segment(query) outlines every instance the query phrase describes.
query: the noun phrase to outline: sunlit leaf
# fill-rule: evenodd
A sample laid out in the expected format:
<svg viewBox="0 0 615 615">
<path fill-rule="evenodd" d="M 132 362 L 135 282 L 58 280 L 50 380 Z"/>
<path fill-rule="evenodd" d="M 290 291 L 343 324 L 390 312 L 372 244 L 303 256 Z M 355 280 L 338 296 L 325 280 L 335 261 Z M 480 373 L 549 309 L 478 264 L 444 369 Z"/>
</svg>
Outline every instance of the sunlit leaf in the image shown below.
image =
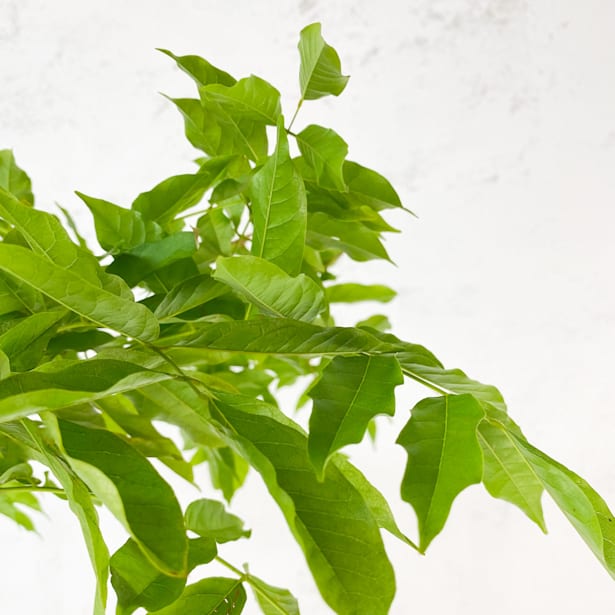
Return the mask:
<svg viewBox="0 0 615 615">
<path fill-rule="evenodd" d="M 223 543 L 251 536 L 251 531 L 244 529 L 242 519 L 226 511 L 224 505 L 218 501 L 203 498 L 190 503 L 185 514 L 186 528 L 204 538 L 214 539 L 218 543 Z"/>
<path fill-rule="evenodd" d="M 326 287 L 325 291 L 327 299 L 329 303 L 351 303 L 363 301 L 377 301 L 385 303 L 390 301 L 395 297 L 397 293 L 389 287 L 382 285 L 366 285 L 354 283 L 345 283 L 343 284 L 338 284 Z"/>
<path fill-rule="evenodd" d="M 298 603 L 296 599 L 288 590 L 273 586 L 250 574 L 247 579 L 254 592 L 257 601 L 264 615 L 300 615 Z"/>
<path fill-rule="evenodd" d="M 348 152 L 348 147 L 346 143 L 335 131 L 316 125 L 310 125 L 296 135 L 298 147 L 307 163 L 311 166 L 314 172 L 316 182 L 321 186 L 344 192 L 347 189 L 344 179 L 343 170 L 344 161 Z"/>
<path fill-rule="evenodd" d="M 464 488 L 481 481 L 483 469 L 482 453 L 477 438 L 477 426 L 484 416 L 483 407 L 470 395 L 454 395 L 426 399 L 418 403 L 412 410 L 410 419 L 400 434 L 397 441 L 408 452 L 408 463 L 402 482 L 401 490 L 402 498 L 413 506 L 418 518 L 421 551 L 425 551 L 431 542 L 441 531 L 449 514 L 454 499 Z"/>
<path fill-rule="evenodd" d="M 17 166 L 13 153 L 10 149 L 0 150 L 0 187 L 10 193 L 18 199 L 30 205 L 34 205 L 34 197 L 32 193 L 31 182 L 26 172 Z"/>
<path fill-rule="evenodd" d="M 325 42 L 321 34 L 321 23 L 313 23 L 302 30 L 300 36 L 299 49 L 301 61 L 300 70 L 300 85 L 302 98 L 306 100 L 315 99 L 331 94 L 337 96 L 343 91 L 349 78 L 341 74 L 341 64 L 337 52 Z"/>
</svg>

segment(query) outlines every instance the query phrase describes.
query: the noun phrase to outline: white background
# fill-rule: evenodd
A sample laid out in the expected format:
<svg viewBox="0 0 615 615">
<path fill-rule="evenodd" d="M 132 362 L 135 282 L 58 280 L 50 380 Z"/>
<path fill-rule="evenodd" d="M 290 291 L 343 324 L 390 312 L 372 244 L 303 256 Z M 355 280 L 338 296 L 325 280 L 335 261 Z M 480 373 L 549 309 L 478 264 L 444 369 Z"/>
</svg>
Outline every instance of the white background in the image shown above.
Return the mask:
<svg viewBox="0 0 615 615">
<path fill-rule="evenodd" d="M 55 200 L 74 211 L 82 225 L 91 223 L 71 191 L 75 189 L 128 206 L 136 194 L 170 175 L 190 171 L 195 153 L 183 138 L 179 113 L 156 92 L 190 96 L 192 84 L 155 47 L 202 55 L 239 78 L 255 72 L 281 89 L 289 116 L 297 102 L 298 31 L 310 22 L 322 21 L 324 37 L 337 48 L 351 81 L 341 98 L 306 103 L 296 126 L 315 121 L 334 128 L 350 143 L 350 158 L 379 170 L 391 179 L 405 202 L 420 217 L 394 216 L 390 220 L 404 231 L 386 244 L 399 267 L 349 264 L 344 273 L 367 282 L 387 282 L 402 292 L 386 310 L 399 336 L 427 345 L 450 367 L 459 366 L 478 379 L 499 385 L 514 416 L 533 442 L 584 476 L 615 506 L 615 456 L 612 445 L 615 422 L 615 283 L 613 279 L 615 172 L 615 3 L 605 0 L 544 0 L 266 1 L 86 1 L 0 0 L 0 147 L 13 147 L 19 163 L 32 175 L 39 206 L 51 209 Z M 424 558 L 387 538 L 400 586 L 391 613 L 480 615 L 612 613 L 615 585 L 553 505 L 545 502 L 550 535 L 545 538 L 519 511 L 473 486 L 456 501 L 446 529 Z M 13 615 L 85 615 L 91 611 L 93 580 L 77 524 L 62 502 L 49 501 L 50 518 L 38 518 L 41 538 L 0 519 L 0 612 Z M 304 615 L 330 613 L 319 597 L 300 554 L 256 477 L 232 507 L 254 530 L 252 545 L 228 545 L 221 554 L 238 564 L 248 559 L 253 571 L 272 582 L 290 587 L 299 597 Z M 402 526 L 415 536 L 414 513 L 397 496 L 405 456 L 392 442 L 420 391 L 411 387 L 401 394 L 395 426 L 383 425 L 378 453 L 365 446 L 353 456 L 391 499 Z M 114 547 L 123 539 L 115 524 L 104 517 Z M 355 311 L 342 315 L 344 323 L 360 315 Z M 182 486 L 182 498 L 199 496 Z"/>
</svg>

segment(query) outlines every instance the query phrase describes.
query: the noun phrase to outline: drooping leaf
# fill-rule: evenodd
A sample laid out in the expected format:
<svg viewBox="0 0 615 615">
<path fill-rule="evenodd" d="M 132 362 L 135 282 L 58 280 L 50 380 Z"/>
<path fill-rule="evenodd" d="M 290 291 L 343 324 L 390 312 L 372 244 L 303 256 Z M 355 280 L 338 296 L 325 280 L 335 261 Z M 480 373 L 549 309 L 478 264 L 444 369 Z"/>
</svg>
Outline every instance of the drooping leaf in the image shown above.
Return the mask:
<svg viewBox="0 0 615 615">
<path fill-rule="evenodd" d="M 207 447 L 202 449 L 201 456 L 207 461 L 210 477 L 214 488 L 219 489 L 228 503 L 229 503 L 236 492 L 243 484 L 247 475 L 249 467 L 243 458 L 235 453 L 230 447 L 218 447 L 214 448 Z"/>
<path fill-rule="evenodd" d="M 126 528 L 130 534 L 155 567 L 171 576 L 185 576 L 187 567 L 187 543 L 181 510 L 172 489 L 144 457 L 122 439 L 106 430 L 88 428 L 78 424 L 62 420 L 58 422 L 62 446 L 69 457 L 70 463 L 76 472 Z"/>
<path fill-rule="evenodd" d="M 280 507 L 295 537 L 302 548 L 313 575 L 325 601 L 340 615 L 349 615 L 361 612 L 382 615 L 388 613 L 395 587 L 392 569 L 384 550 L 377 523 L 359 492 L 334 463 L 329 464 L 324 482 L 319 482 L 309 460 L 307 449 L 307 439 L 299 427 L 272 406 L 251 398 L 219 393 L 214 407 L 223 415 L 229 438 L 262 476 L 269 491 Z"/>
<path fill-rule="evenodd" d="M 343 171 L 345 181 L 348 187 L 348 191 L 343 197 L 350 203 L 367 205 L 377 211 L 389 208 L 398 208 L 403 206 L 397 193 L 388 180 L 374 170 L 362 166 L 355 162 L 349 161 L 345 161 Z"/>
<path fill-rule="evenodd" d="M 541 497 L 544 490 L 542 483 L 536 472 L 523 454 L 515 438 L 505 429 L 501 426 L 484 420 L 479 426 L 478 434 L 484 457 L 483 482 L 488 492 L 494 497 L 503 499 L 517 506 L 546 533 L 546 529 L 541 502 Z"/>
<path fill-rule="evenodd" d="M 127 251 L 147 241 L 154 241 L 162 238 L 162 231 L 157 223 L 150 221 L 145 221 L 139 212 L 124 208 L 104 200 L 88 196 L 80 192 L 76 192 L 77 196 L 86 204 L 94 218 L 97 238 L 102 248 L 109 252 Z"/>
<path fill-rule="evenodd" d="M 610 575 L 615 578 L 615 517 L 603 499 L 585 480 L 512 432 L 511 437 L 517 442 L 520 451 L 527 460 L 547 491 Z"/>
<path fill-rule="evenodd" d="M 308 393 L 314 402 L 310 419 L 308 445 L 310 460 L 321 477 L 327 461 L 331 454 L 348 444 L 359 442 L 363 439 L 369 421 L 378 414 L 394 415 L 395 409 L 394 389 L 403 382 L 403 375 L 395 357 L 362 355 L 353 357 L 335 357 L 324 369 L 321 377 Z"/>
<path fill-rule="evenodd" d="M 129 300 L 111 293 L 68 269 L 63 268 L 36 254 L 20 246 L 1 244 L 0 249 L 0 270 L 41 292 L 66 308 L 101 326 L 110 328 L 143 341 L 151 341 L 158 336 L 158 324 L 152 313 L 145 307 Z"/>
<path fill-rule="evenodd" d="M 280 93 L 269 83 L 258 77 L 253 75 L 240 80 L 230 86 L 219 84 L 207 84 L 198 89 L 202 100 L 206 101 L 210 100 L 218 104 L 234 117 L 241 118 L 275 126 L 281 113 L 280 100 Z"/>
<path fill-rule="evenodd" d="M 252 254 L 272 262 L 291 275 L 295 275 L 299 273 L 303 256 L 305 238 L 307 209 L 305 191 L 300 177 L 295 170 L 289 154 L 286 132 L 281 118 L 278 124 L 276 149 L 272 155 L 252 179 L 251 188 L 253 202 L 252 210 L 254 229 L 252 245 Z"/>
<path fill-rule="evenodd" d="M 10 149 L 0 150 L 0 187 L 10 193 L 18 199 L 30 205 L 34 205 L 34 197 L 32 193 L 31 181 L 26 172 L 17 166 L 13 153 Z"/>
<path fill-rule="evenodd" d="M 299 50 L 301 59 L 300 72 L 300 86 L 302 98 L 306 100 L 317 99 L 330 94 L 337 96 L 345 89 L 349 77 L 341 74 L 341 63 L 337 52 L 325 42 L 321 34 L 321 23 L 313 23 L 302 30 L 300 34 Z"/>
<path fill-rule="evenodd" d="M 309 322 L 313 321 L 325 308 L 323 291 L 314 281 L 302 273 L 293 278 L 278 266 L 259 257 L 246 255 L 217 259 L 214 278 L 228 285 L 266 313 L 270 315 Z"/>
<path fill-rule="evenodd" d="M 343 192 L 347 190 L 344 179 L 343 170 L 344 161 L 348 152 L 348 147 L 346 143 L 335 131 L 316 125 L 310 125 L 296 135 L 297 144 L 305 160 L 314 171 L 316 183 L 324 187 Z"/>
<path fill-rule="evenodd" d="M 397 441 L 408 453 L 408 464 L 402 482 L 401 490 L 402 498 L 412 505 L 418 518 L 421 552 L 425 551 L 433 539 L 440 533 L 448 516 L 454 499 L 464 488 L 481 481 L 483 469 L 482 451 L 477 439 L 477 426 L 484 416 L 483 407 L 470 395 L 450 395 L 441 397 L 424 399 L 412 409 L 410 419 L 400 434 Z"/>
<path fill-rule="evenodd" d="M 214 539 L 218 543 L 222 543 L 237 540 L 243 537 L 250 537 L 251 531 L 245 530 L 243 521 L 238 517 L 226 511 L 224 505 L 218 501 L 204 498 L 192 502 L 187 509 L 185 515 L 186 528 L 204 538 Z"/>
<path fill-rule="evenodd" d="M 189 279 L 182 282 L 171 290 L 164 298 L 155 311 L 155 316 L 161 320 L 172 317 L 199 306 L 212 300 L 226 293 L 227 289 L 224 285 L 216 281 L 209 275 L 204 274 Z"/>
<path fill-rule="evenodd" d="M 268 584 L 249 573 L 247 580 L 253 590 L 257 601 L 264 615 L 300 615 L 299 606 L 297 600 L 288 590 L 273 586 Z"/>
<path fill-rule="evenodd" d="M 233 579 L 218 577 L 211 577 L 199 581 L 186 587 L 180 598 L 165 608 L 149 612 L 149 615 L 237 615 L 242 612 L 246 599 L 246 593 L 241 579 Z"/>
<path fill-rule="evenodd" d="M 383 285 L 366 285 L 354 283 L 344 283 L 326 287 L 325 291 L 327 299 L 329 303 L 351 303 L 365 301 L 377 301 L 386 303 L 392 300 L 397 294 L 393 289 Z"/>
<path fill-rule="evenodd" d="M 205 323 L 195 323 L 196 334 L 184 343 L 191 346 L 231 352 L 291 355 L 339 355 L 395 353 L 400 346 L 376 338 L 371 331 L 347 327 L 322 327 L 289 319 L 275 318 L 262 318 L 257 320 L 225 322 L 213 324 Z"/>
<path fill-rule="evenodd" d="M 106 359 L 91 359 L 91 360 L 70 364 L 62 369 L 61 364 L 57 366 L 57 371 L 30 371 L 11 375 L 0 382 L 0 422 L 10 421 L 40 412 L 73 406 L 171 378 L 169 374 L 148 370 L 132 363 Z"/>
<path fill-rule="evenodd" d="M 199 251 L 196 257 L 210 263 L 219 256 L 230 256 L 232 253 L 232 240 L 235 234 L 235 230 L 231 221 L 225 214 L 223 210 L 216 208 L 209 211 L 198 219 L 197 228 L 200 241 Z"/>
<path fill-rule="evenodd" d="M 221 84 L 227 86 L 232 86 L 236 81 L 230 74 L 214 66 L 204 59 L 195 55 L 191 55 L 177 56 L 170 51 L 165 49 L 157 49 L 174 60 L 180 68 L 195 80 L 198 86 L 213 84 Z"/>
</svg>

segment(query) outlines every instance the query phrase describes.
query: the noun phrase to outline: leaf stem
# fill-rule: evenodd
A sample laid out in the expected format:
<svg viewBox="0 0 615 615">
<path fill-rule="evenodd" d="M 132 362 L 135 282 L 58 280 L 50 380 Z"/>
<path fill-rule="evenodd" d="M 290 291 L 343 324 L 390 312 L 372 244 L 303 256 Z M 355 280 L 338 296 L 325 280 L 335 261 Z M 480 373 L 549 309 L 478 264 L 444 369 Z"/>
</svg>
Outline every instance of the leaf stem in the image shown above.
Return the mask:
<svg viewBox="0 0 615 615">
<path fill-rule="evenodd" d="M 243 580 L 248 579 L 249 575 L 234 566 L 229 562 L 219 556 L 215 556 L 215 560 L 239 576 Z"/>
<path fill-rule="evenodd" d="M 291 129 L 300 109 L 301 109 L 304 100 L 303 96 L 299 101 L 293 116 L 287 129 L 286 129 L 289 134 L 291 130 Z"/>
<path fill-rule="evenodd" d="M 66 496 L 66 492 L 62 488 L 40 486 L 32 485 L 33 486 L 23 485 L 18 486 L 0 487 L 0 494 L 3 492 L 45 492 L 60 495 Z"/>
</svg>

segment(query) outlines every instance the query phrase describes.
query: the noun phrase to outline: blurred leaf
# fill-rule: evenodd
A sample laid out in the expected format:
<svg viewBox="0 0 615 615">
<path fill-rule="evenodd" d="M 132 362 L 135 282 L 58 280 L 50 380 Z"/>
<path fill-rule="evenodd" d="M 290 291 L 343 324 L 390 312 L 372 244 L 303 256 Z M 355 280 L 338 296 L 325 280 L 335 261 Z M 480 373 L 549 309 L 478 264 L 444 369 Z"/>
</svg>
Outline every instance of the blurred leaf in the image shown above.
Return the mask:
<svg viewBox="0 0 615 615">
<path fill-rule="evenodd" d="M 281 118 L 277 131 L 278 139 L 276 150 L 259 171 L 254 175 L 251 186 L 254 232 L 252 244 L 252 253 L 277 265 L 292 276 L 298 274 L 301 267 L 305 237 L 307 205 L 302 180 L 295 170 L 290 158 L 286 133 Z"/>
<path fill-rule="evenodd" d="M 301 61 L 300 72 L 300 84 L 302 99 L 308 100 L 315 99 L 331 94 L 337 96 L 345 89 L 349 77 L 341 75 L 341 65 L 339 57 L 336 51 L 323 40 L 321 33 L 321 23 L 313 23 L 302 30 L 300 36 L 299 49 Z"/>
<path fill-rule="evenodd" d="M 10 149 L 0 150 L 0 187 L 10 193 L 18 199 L 32 206 L 34 203 L 34 197 L 32 193 L 31 182 L 27 174 L 22 169 L 17 166 L 13 153 Z"/>
<path fill-rule="evenodd" d="M 385 303 L 391 301 L 398 293 L 385 285 L 366 285 L 354 283 L 345 283 L 325 287 L 326 296 L 329 303 L 351 303 L 365 301 L 377 301 Z"/>
<path fill-rule="evenodd" d="M 309 322 L 313 321 L 325 308 L 323 291 L 316 283 L 302 273 L 293 278 L 276 265 L 261 258 L 247 255 L 227 258 L 218 258 L 214 275 L 216 279 L 228 285 L 243 296 L 247 300 L 270 315 Z"/>
<path fill-rule="evenodd" d="M 176 56 L 171 52 L 165 49 L 157 49 L 161 52 L 175 60 L 179 67 L 190 76 L 194 79 L 198 86 L 217 83 L 227 86 L 231 86 L 235 83 L 235 79 L 231 75 L 220 69 L 214 66 L 199 56 L 193 55 Z"/>
<path fill-rule="evenodd" d="M 244 537 L 250 538 L 251 530 L 244 530 L 244 522 L 238 517 L 226 511 L 223 504 L 215 500 L 207 499 L 200 499 L 190 503 L 185 514 L 186 528 L 204 538 L 214 539 L 218 544 L 236 540 Z"/>
<path fill-rule="evenodd" d="M 272 586 L 266 583 L 260 579 L 250 574 L 247 579 L 248 582 L 253 589 L 257 601 L 264 615 L 300 615 L 298 603 L 296 599 L 288 590 Z"/>
<path fill-rule="evenodd" d="M 412 409 L 410 419 L 399 435 L 397 442 L 408 452 L 408 462 L 401 486 L 402 498 L 412 505 L 418 517 L 421 553 L 425 551 L 431 542 L 441 531 L 449 514 L 454 499 L 464 488 L 481 481 L 483 469 L 482 451 L 477 439 L 477 426 L 484 416 L 483 407 L 470 395 L 450 395 L 441 397 L 424 399 Z"/>
</svg>

